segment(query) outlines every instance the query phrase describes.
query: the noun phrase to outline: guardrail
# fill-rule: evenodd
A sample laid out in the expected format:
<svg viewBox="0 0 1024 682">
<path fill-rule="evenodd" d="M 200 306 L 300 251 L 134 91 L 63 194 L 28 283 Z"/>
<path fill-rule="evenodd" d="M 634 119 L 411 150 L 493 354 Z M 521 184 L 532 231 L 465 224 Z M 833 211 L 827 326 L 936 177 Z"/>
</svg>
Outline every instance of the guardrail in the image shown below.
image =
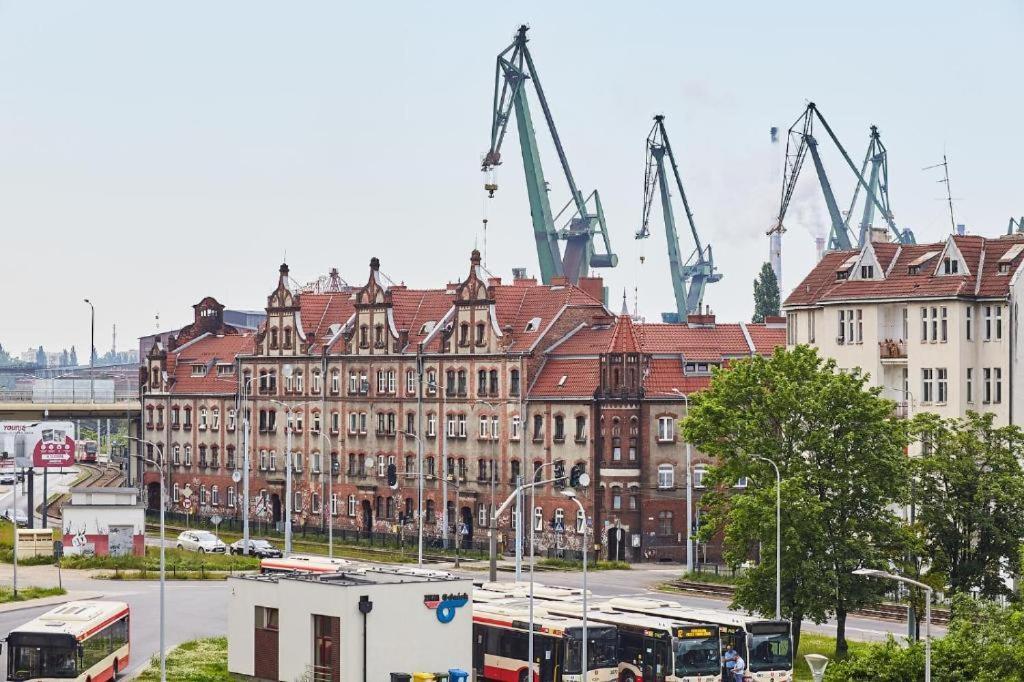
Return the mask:
<svg viewBox="0 0 1024 682">
<path fill-rule="evenodd" d="M 135 390 L 96 391 L 93 395 L 87 388 L 84 392 L 79 389 L 57 389 L 51 390 L 29 389 L 16 389 L 14 390 L 0 390 L 0 402 L 9 403 L 13 402 L 43 404 L 51 403 L 74 404 L 108 404 L 126 402 L 139 402 L 139 393 Z"/>
</svg>

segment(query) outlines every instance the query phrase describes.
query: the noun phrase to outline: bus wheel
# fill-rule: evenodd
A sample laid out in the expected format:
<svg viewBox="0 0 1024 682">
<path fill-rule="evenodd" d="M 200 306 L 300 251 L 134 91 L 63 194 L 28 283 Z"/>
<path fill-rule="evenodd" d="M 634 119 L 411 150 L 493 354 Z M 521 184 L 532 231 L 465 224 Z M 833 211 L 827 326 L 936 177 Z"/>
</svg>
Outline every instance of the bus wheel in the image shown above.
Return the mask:
<svg viewBox="0 0 1024 682">
<path fill-rule="evenodd" d="M 626 670 L 621 673 L 619 680 L 621 682 L 635 682 L 635 677 L 632 671 Z"/>
</svg>

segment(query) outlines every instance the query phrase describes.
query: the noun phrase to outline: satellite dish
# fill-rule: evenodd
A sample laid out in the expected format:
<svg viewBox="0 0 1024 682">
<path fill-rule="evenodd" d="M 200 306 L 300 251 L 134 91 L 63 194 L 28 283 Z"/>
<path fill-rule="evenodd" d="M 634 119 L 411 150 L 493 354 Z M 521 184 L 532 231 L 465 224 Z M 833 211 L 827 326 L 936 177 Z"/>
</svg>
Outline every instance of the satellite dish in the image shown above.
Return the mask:
<svg viewBox="0 0 1024 682">
<path fill-rule="evenodd" d="M 238 483 L 242 480 L 242 475 L 240 471 L 236 470 L 234 472 L 233 470 L 231 477 L 233 482 Z"/>
<path fill-rule="evenodd" d="M 590 482 L 590 478 L 588 474 L 584 472 L 579 475 L 578 479 L 578 483 L 579 487 L 584 487 L 584 488 L 588 487 Z"/>
<path fill-rule="evenodd" d="M 284 364 L 282 367 L 282 375 L 286 378 L 290 378 L 293 373 L 293 366 L 290 364 Z"/>
</svg>

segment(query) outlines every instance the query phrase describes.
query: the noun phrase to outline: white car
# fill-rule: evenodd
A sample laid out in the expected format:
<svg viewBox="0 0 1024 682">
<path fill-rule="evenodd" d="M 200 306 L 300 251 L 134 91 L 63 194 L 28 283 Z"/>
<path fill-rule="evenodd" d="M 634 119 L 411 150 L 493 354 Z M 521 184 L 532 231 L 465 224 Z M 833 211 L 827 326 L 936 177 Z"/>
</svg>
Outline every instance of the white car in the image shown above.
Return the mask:
<svg viewBox="0 0 1024 682">
<path fill-rule="evenodd" d="M 212 532 L 200 530 L 186 531 L 179 534 L 176 544 L 177 549 L 195 551 L 202 553 L 226 553 L 227 549 L 225 544 Z"/>
</svg>

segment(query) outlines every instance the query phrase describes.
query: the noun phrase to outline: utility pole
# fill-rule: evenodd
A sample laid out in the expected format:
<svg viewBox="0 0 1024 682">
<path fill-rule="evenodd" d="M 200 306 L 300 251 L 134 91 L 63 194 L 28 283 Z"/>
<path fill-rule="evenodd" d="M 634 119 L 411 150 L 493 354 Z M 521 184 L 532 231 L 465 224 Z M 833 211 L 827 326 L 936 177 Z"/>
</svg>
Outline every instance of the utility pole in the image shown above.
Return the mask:
<svg viewBox="0 0 1024 682">
<path fill-rule="evenodd" d="M 88 298 L 83 301 L 90 306 L 91 312 L 90 351 L 89 349 L 90 365 L 90 402 L 95 402 L 94 383 L 95 379 L 94 375 L 95 363 L 95 309 L 93 304 Z M 98 426 L 97 428 L 97 441 L 98 439 Z"/>
</svg>

